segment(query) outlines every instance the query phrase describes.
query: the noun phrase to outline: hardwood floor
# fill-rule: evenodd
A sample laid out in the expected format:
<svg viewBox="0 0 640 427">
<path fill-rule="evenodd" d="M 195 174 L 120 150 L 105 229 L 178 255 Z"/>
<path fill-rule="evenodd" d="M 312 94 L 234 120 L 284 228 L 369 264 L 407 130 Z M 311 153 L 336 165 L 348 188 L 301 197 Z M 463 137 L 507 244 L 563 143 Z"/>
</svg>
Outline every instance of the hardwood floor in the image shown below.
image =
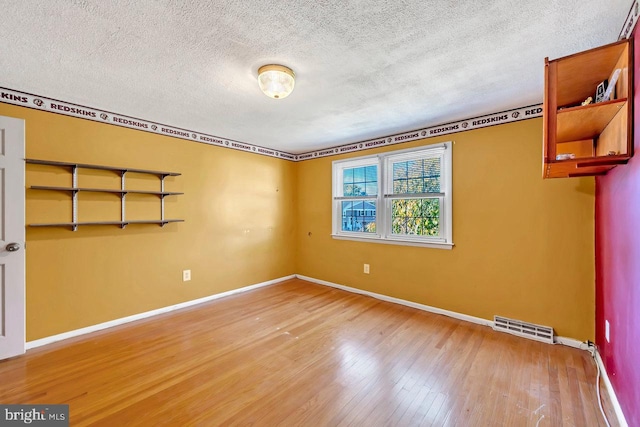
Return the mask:
<svg viewBox="0 0 640 427">
<path fill-rule="evenodd" d="M 598 409 L 595 388 L 596 367 L 587 352 L 559 345 L 550 345 L 495 332 L 489 328 L 295 279 L 286 282 L 29 351 L 25 356 L 0 362 L 0 403 L 69 403 L 71 425 L 138 426 L 215 426 L 219 425 L 294 426 L 378 426 L 395 425 L 418 426 L 605 426 Z"/>
</svg>

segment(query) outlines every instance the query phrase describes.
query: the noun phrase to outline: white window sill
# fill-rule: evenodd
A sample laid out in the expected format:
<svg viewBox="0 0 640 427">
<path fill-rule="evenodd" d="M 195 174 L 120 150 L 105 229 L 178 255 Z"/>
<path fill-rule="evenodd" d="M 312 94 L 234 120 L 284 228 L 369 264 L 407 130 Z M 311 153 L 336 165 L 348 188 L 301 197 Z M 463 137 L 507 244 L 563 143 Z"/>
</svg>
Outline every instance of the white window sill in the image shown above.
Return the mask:
<svg viewBox="0 0 640 427">
<path fill-rule="evenodd" d="M 374 243 L 388 244 L 406 246 L 424 247 L 440 249 L 451 250 L 454 245 L 453 243 L 437 242 L 422 242 L 407 240 L 385 239 L 374 237 L 369 238 L 369 237 L 352 236 L 332 234 L 332 239 L 343 240 L 347 240 L 363 242 Z"/>
</svg>

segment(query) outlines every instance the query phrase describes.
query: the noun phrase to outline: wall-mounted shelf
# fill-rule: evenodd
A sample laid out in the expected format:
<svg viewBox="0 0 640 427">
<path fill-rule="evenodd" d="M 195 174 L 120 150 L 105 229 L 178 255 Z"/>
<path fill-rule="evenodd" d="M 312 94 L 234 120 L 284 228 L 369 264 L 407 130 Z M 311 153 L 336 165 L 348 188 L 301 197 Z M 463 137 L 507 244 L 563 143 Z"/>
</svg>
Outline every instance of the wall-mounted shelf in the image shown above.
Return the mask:
<svg viewBox="0 0 640 427">
<path fill-rule="evenodd" d="M 123 167 L 118 167 L 99 165 L 65 162 L 31 159 L 25 159 L 26 163 L 66 167 L 71 167 L 88 169 L 124 172 L 129 172 L 147 174 L 162 176 L 180 176 L 182 173 L 173 172 L 138 169 Z"/>
<path fill-rule="evenodd" d="M 123 221 L 125 222 L 117 221 L 104 221 L 82 222 L 56 223 L 47 223 L 29 224 L 29 226 L 34 227 L 76 227 L 82 225 L 115 225 L 123 227 L 130 224 L 155 224 L 164 225 L 169 223 L 178 222 L 185 222 L 181 219 L 167 219 L 165 220 L 141 220 Z"/>
<path fill-rule="evenodd" d="M 176 196 L 184 194 L 179 192 L 169 192 L 164 190 L 164 181 L 167 176 L 180 176 L 181 173 L 120 167 L 53 161 L 34 159 L 25 159 L 26 163 L 58 167 L 69 168 L 71 172 L 71 187 L 32 185 L 29 189 L 36 190 L 67 192 L 71 194 L 72 210 L 72 222 L 28 224 L 32 227 L 69 227 L 75 232 L 80 225 L 116 225 L 123 228 L 131 224 L 157 224 L 161 226 L 171 223 L 185 221 L 181 219 L 166 219 L 164 213 L 164 198 L 168 196 Z M 78 221 L 78 200 L 77 196 L 79 192 L 109 193 L 119 195 L 121 203 L 121 217 L 119 221 Z M 125 216 L 126 198 L 127 194 L 151 195 L 160 197 L 160 219 L 138 220 L 127 220 Z M 120 174 L 120 189 L 102 188 L 87 188 L 78 186 L 78 169 L 87 169 L 112 171 Z M 127 189 L 125 185 L 125 174 L 132 173 L 155 175 L 160 179 L 160 191 L 155 191 Z"/>
<path fill-rule="evenodd" d="M 141 190 L 120 190 L 112 189 L 90 188 L 77 188 L 65 187 L 43 186 L 31 186 L 28 188 L 39 190 L 64 191 L 73 192 L 100 192 L 116 194 L 142 194 L 157 195 L 161 197 L 169 196 L 174 195 L 182 195 L 185 193 L 175 192 L 145 191 Z"/>
<path fill-rule="evenodd" d="M 615 43 L 554 60 L 545 59 L 545 88 L 543 112 L 543 177 L 547 178 L 601 175 L 617 165 L 626 163 L 633 155 L 633 50 L 632 41 L 624 40 Z M 590 95 L 595 101 L 597 85 L 618 75 L 610 100 L 586 105 L 581 105 Z"/>
</svg>

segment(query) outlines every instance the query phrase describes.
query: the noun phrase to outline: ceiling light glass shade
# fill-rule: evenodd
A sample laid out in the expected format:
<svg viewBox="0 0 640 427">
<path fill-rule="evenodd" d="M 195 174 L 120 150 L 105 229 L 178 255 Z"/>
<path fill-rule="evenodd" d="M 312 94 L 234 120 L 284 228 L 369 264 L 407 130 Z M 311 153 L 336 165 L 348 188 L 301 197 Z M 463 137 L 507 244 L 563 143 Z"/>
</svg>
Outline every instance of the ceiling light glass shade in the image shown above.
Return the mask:
<svg viewBox="0 0 640 427">
<path fill-rule="evenodd" d="M 293 91 L 295 83 L 295 74 L 290 68 L 280 65 L 264 65 L 258 71 L 258 81 L 260 89 L 268 96 L 275 99 L 281 99 L 286 97 Z"/>
</svg>

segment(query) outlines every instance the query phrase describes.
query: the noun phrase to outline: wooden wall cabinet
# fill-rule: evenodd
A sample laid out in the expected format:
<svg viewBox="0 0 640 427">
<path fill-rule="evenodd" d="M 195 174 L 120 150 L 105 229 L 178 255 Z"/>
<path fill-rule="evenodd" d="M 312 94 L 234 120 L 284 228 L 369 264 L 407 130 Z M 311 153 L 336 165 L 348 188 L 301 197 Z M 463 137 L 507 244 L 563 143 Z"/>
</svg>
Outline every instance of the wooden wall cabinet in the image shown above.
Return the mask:
<svg viewBox="0 0 640 427">
<path fill-rule="evenodd" d="M 543 178 L 550 178 L 601 175 L 617 165 L 627 163 L 633 154 L 633 49 L 631 40 L 624 40 L 612 44 L 554 60 L 545 59 L 545 89 L 543 111 Z M 609 80 L 618 68 L 620 72 L 610 100 L 595 104 L 595 95 L 598 84 L 605 80 Z M 588 97 L 593 97 L 594 104 L 581 105 Z"/>
</svg>

